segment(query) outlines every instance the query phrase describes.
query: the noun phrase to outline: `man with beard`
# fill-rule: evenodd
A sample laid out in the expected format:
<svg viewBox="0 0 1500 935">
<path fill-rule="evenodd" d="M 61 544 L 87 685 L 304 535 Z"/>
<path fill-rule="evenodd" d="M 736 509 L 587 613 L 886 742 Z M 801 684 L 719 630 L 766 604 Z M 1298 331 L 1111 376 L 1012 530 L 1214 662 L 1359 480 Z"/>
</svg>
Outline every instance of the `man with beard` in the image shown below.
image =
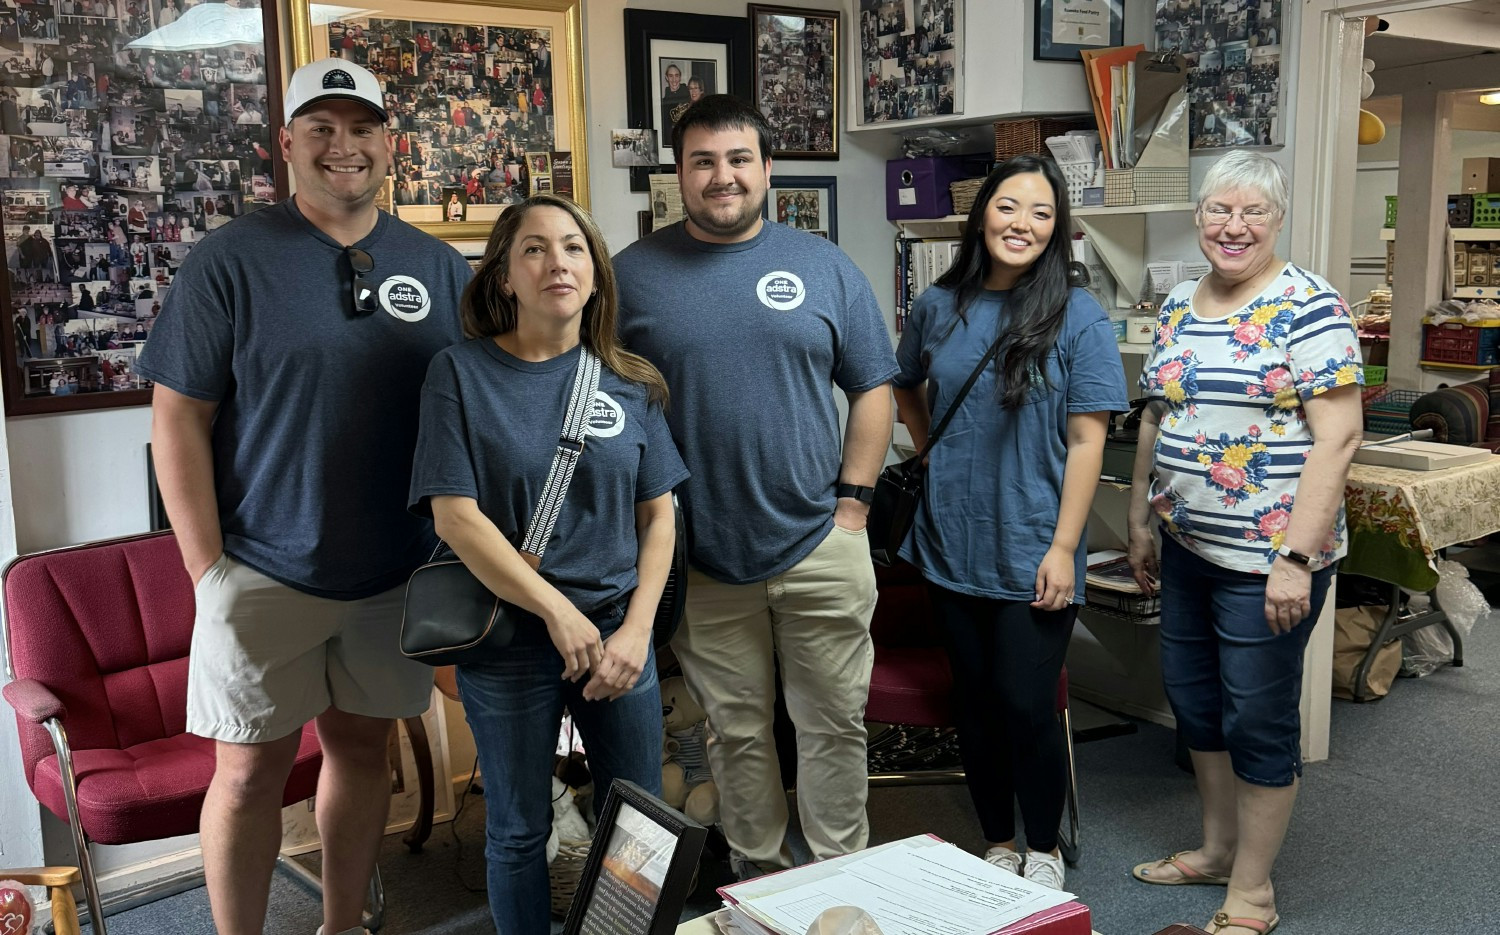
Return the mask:
<svg viewBox="0 0 1500 935">
<path fill-rule="evenodd" d="M 457 302 L 472 273 L 459 252 L 374 206 L 393 155 L 379 79 L 354 63 L 332 58 L 298 68 L 287 87 L 280 147 L 298 182 L 295 197 L 229 222 L 234 234 L 206 238 L 186 257 L 139 361 L 138 374 L 155 382 L 152 437 L 157 477 L 197 599 L 189 670 L 187 730 L 215 740 L 216 769 L 200 822 L 205 874 L 216 930 L 224 935 L 261 933 L 280 839 L 282 794 L 306 724 L 315 719 L 324 757 L 318 787 L 317 823 L 324 849 L 323 933 L 360 932 L 361 910 L 383 835 L 391 792 L 385 751 L 393 721 L 427 709 L 433 673 L 396 651 L 405 582 L 435 544 L 430 522 L 406 512 L 421 386 L 432 355 L 460 339 Z"/>
<path fill-rule="evenodd" d="M 893 420 L 888 382 L 897 370 L 890 340 L 868 280 L 843 253 L 826 240 L 762 219 L 771 171 L 769 125 L 751 105 L 726 95 L 708 95 L 687 110 L 673 132 L 677 171 L 686 218 L 628 247 L 615 259 L 622 339 L 661 368 L 674 396 L 668 421 L 693 477 L 685 486 L 691 564 L 685 620 L 673 644 L 693 695 L 709 715 L 709 759 L 720 789 L 723 827 L 742 877 L 792 865 L 784 840 L 788 815 L 772 729 L 777 660 L 791 718 L 796 728 L 800 824 L 815 859 L 836 857 L 866 847 L 866 734 L 862 719 L 873 655 L 868 629 L 876 593 L 865 523 L 874 483 L 887 450 Z M 833 384 L 847 396 L 849 417 L 841 448 Z"/>
</svg>

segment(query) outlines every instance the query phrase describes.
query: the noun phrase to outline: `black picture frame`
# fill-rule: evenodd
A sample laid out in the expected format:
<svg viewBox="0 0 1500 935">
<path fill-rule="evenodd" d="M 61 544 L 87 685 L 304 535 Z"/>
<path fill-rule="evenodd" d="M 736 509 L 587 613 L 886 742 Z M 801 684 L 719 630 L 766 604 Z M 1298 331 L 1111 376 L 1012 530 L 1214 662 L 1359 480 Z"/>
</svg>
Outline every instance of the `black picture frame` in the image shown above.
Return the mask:
<svg viewBox="0 0 1500 935">
<path fill-rule="evenodd" d="M 834 244 L 838 244 L 837 203 L 837 181 L 835 176 L 810 176 L 772 175 L 770 182 L 762 217 L 799 229 L 826 236 Z M 818 195 L 818 223 L 815 227 L 804 223 L 805 218 L 799 218 L 797 222 L 782 216 L 782 197 L 793 193 L 815 191 Z"/>
<path fill-rule="evenodd" d="M 662 127 L 658 115 L 658 101 L 653 99 L 653 43 L 702 43 L 722 46 L 728 88 L 716 88 L 714 93 L 726 92 L 750 101 L 751 48 L 749 20 L 745 18 L 682 13 L 656 10 L 626 9 L 624 13 L 626 52 L 627 114 L 630 129 L 650 128 L 657 130 L 660 148 L 666 149 L 671 147 L 669 128 Z M 675 165 L 666 164 L 656 167 L 630 167 L 630 191 L 649 192 L 648 176 L 656 172 L 675 171 Z"/>
<path fill-rule="evenodd" d="M 609 789 L 564 926 L 564 935 L 579 935 L 593 931 L 627 932 L 631 935 L 673 935 L 690 891 L 706 835 L 706 829 L 632 782 L 616 779 Z M 601 919 L 607 922 L 607 929 L 596 926 Z"/>
<path fill-rule="evenodd" d="M 11 147 L 0 181 L 0 227 L 5 228 L 8 255 L 17 228 L 28 226 L 43 236 L 48 249 L 32 257 L 33 276 L 7 261 L 0 278 L 0 372 L 6 417 L 150 405 L 153 385 L 134 374 L 134 361 L 154 323 L 156 311 L 125 313 L 132 303 L 160 301 L 186 251 L 208 233 L 207 221 L 167 241 L 164 220 L 188 216 L 187 203 L 215 206 L 219 216 L 237 216 L 288 196 L 287 170 L 274 131 L 282 122 L 279 6 L 270 3 L 240 9 L 242 18 L 259 21 L 262 41 L 183 50 L 165 41 L 155 27 L 162 3 L 133 4 L 131 15 L 66 13 L 49 4 L 32 14 L 54 34 L 35 42 L 50 60 L 46 68 L 0 75 L 0 128 Z M 109 270 L 106 280 L 67 271 L 66 243 Z M 16 139 L 36 148 L 39 171 L 19 171 L 14 151 Z M 183 185 L 195 172 L 219 186 L 202 192 Z M 138 167 L 135 183 L 113 172 L 130 165 Z M 179 0 L 172 0 L 179 18 L 191 11 Z M 100 300 L 122 314 L 100 314 Z M 241 123 L 233 110 L 259 115 Z M 28 114 L 27 101 L 51 117 Z M 46 159 L 50 143 L 63 147 Z M 33 123 L 55 124 L 42 133 Z M 90 309 L 80 309 L 87 289 Z M 145 276 L 133 269 L 143 259 Z M 139 285 L 150 281 L 149 296 Z"/>
<path fill-rule="evenodd" d="M 806 160 L 837 160 L 839 156 L 839 125 L 841 121 L 841 13 L 837 10 L 804 9 L 751 3 L 748 7 L 753 55 L 751 90 L 754 102 L 773 128 L 773 157 Z M 775 94 L 776 83 L 783 77 L 791 87 L 794 79 L 802 79 L 801 102 L 780 103 Z M 791 57 L 784 54 L 783 47 L 792 44 L 801 47 Z M 810 50 L 816 48 L 820 58 L 816 73 L 812 73 L 814 58 Z M 804 145 L 780 145 L 785 137 L 787 143 L 800 142 Z M 781 67 L 772 72 L 768 67 L 780 63 Z"/>
<path fill-rule="evenodd" d="M 1054 17 L 1056 7 L 1064 0 L 1034 0 L 1034 37 L 1033 60 L 1081 63 L 1080 52 L 1124 45 L 1123 14 L 1124 0 L 1075 0 L 1067 5 L 1075 18 L 1086 15 L 1089 10 L 1102 7 L 1107 9 L 1109 19 L 1107 39 L 1101 36 L 1098 41 L 1068 41 L 1077 38 L 1079 34 L 1056 36 Z"/>
</svg>

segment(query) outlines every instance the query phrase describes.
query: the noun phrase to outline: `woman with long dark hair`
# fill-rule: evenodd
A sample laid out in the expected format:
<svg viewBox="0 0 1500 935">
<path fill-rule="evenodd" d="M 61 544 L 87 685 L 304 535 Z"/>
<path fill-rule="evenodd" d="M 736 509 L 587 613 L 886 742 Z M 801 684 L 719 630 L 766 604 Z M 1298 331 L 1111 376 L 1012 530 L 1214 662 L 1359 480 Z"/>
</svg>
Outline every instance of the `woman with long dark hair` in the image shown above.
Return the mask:
<svg viewBox="0 0 1500 935">
<path fill-rule="evenodd" d="M 505 935 L 546 935 L 550 930 L 546 845 L 551 827 L 552 755 L 564 706 L 570 712 L 589 751 L 599 801 L 614 778 L 628 779 L 659 795 L 662 720 L 652 644 L 654 614 L 667 578 L 676 535 L 670 491 L 688 477 L 663 416 L 668 390 L 655 366 L 623 349 L 616 335 L 617 298 L 609 253 L 593 220 L 573 202 L 543 193 L 505 211 L 492 232 L 481 268 L 462 296 L 460 313 L 467 340 L 434 356 L 424 385 L 411 491 L 412 510 L 432 515 L 437 533 L 492 592 L 533 616 L 522 620 L 511 643 L 485 662 L 458 666 L 457 680 L 486 781 L 487 892 L 496 929 Z M 597 357 L 602 370 L 587 418 L 587 439 L 543 559 L 518 550 L 543 492 L 584 353 Z"/>
<path fill-rule="evenodd" d="M 897 352 L 901 372 L 894 382 L 898 410 L 919 449 L 993 343 L 999 347 L 929 456 L 928 480 L 911 536 L 901 552 L 925 577 L 954 672 L 960 751 L 992 863 L 1060 890 L 1065 874 L 1056 841 L 1065 799 L 1065 748 L 1055 717 L 1056 687 L 1084 583 L 1084 527 L 1098 480 L 1109 413 L 1127 407 L 1121 358 L 1106 313 L 1085 290 L 1070 286 L 1067 184 L 1051 159 L 1021 155 L 994 169 L 977 194 L 954 266 L 916 300 Z M 1027 853 L 1018 853 L 1014 816 L 1018 804 L 1024 825 Z"/>
</svg>

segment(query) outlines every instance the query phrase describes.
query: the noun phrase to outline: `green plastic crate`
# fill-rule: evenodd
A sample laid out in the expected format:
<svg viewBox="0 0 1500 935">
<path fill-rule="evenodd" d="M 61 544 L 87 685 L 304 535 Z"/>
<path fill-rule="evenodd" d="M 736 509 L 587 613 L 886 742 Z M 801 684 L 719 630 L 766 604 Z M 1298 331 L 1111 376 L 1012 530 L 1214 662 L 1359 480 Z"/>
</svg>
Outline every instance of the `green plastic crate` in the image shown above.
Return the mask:
<svg viewBox="0 0 1500 935">
<path fill-rule="evenodd" d="M 1367 364 L 1363 366 L 1363 371 L 1365 379 L 1365 387 L 1382 385 L 1386 382 L 1387 374 L 1387 367 L 1382 365 L 1371 365 Z"/>
<path fill-rule="evenodd" d="M 1397 214 L 1397 196 L 1391 195 L 1385 196 L 1386 204 L 1384 226 L 1386 228 L 1393 228 L 1396 226 Z"/>
<path fill-rule="evenodd" d="M 1472 228 L 1500 228 L 1500 193 L 1490 193 L 1486 194 L 1473 194 Z"/>
</svg>

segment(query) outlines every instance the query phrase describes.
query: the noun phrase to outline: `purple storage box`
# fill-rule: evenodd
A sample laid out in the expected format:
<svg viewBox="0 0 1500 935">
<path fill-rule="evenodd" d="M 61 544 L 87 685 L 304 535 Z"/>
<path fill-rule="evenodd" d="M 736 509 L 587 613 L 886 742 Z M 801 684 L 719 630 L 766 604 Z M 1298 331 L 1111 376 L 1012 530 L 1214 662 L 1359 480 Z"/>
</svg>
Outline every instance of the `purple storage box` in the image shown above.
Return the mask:
<svg viewBox="0 0 1500 935">
<path fill-rule="evenodd" d="M 953 211 L 949 187 L 952 182 L 966 178 L 969 174 L 964 171 L 964 156 L 937 156 L 887 161 L 886 173 L 887 215 L 889 220 L 936 218 L 951 215 Z"/>
</svg>

